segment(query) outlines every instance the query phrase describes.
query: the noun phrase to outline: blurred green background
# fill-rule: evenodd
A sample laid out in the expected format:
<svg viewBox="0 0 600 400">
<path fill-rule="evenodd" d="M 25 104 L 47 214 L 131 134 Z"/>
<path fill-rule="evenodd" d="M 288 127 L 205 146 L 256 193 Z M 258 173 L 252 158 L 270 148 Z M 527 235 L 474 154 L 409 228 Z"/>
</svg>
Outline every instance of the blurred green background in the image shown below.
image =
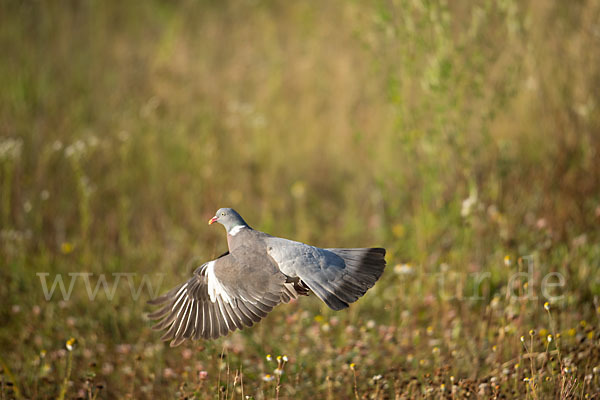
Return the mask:
<svg viewBox="0 0 600 400">
<path fill-rule="evenodd" d="M 389 0 L 309 2 L 263 1 L 4 1 L 0 4 L 0 179 L 1 200 L 0 343 L 2 394 L 10 398 L 155 398 L 159 397 L 270 398 L 403 398 L 502 394 L 508 397 L 585 396 L 599 391 L 600 346 L 598 332 L 600 185 L 600 1 L 491 0 L 476 2 Z M 139 286 L 144 275 L 162 291 L 188 277 L 195 267 L 227 250 L 223 229 L 205 226 L 218 207 L 235 207 L 254 228 L 324 247 L 386 246 L 389 267 L 377 286 L 348 311 L 333 314 L 313 297 L 279 308 L 255 328 L 212 342 L 189 343 L 174 350 L 162 344 L 145 318 L 147 290 L 134 300 L 123 279 L 111 300 L 102 291 L 90 302 L 83 281 L 76 281 L 69 301 L 57 294 L 46 302 L 37 272 L 48 273 L 49 285 L 57 275 L 89 271 L 93 288 L 100 274 L 136 273 L 132 281 Z M 541 283 L 550 271 L 560 273 L 566 283 L 545 311 Z M 534 264 L 532 279 L 511 286 L 510 277 Z M 285 354 L 290 361 L 276 375 L 276 356 Z M 536 294 L 523 299 L 507 295 L 511 291 Z M 77 339 L 73 352 L 63 348 L 70 337 Z M 490 274 L 480 286 L 477 276 Z"/>
</svg>

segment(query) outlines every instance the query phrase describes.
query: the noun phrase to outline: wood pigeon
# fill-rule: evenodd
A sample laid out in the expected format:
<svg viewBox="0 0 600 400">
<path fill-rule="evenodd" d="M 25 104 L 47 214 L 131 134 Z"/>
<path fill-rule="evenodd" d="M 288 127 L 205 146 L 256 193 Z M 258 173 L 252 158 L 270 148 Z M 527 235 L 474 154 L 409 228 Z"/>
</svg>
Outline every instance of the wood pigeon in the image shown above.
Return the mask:
<svg viewBox="0 0 600 400">
<path fill-rule="evenodd" d="M 286 239 L 280 238 L 252 229 L 236 211 L 230 208 L 220 208 L 208 224 L 221 223 L 227 231 L 228 252 L 196 269 L 191 279 L 148 303 L 163 306 L 148 317 L 159 321 L 152 329 L 166 331 L 161 340 L 171 340 L 171 347 L 177 346 L 187 339 L 215 339 L 237 329 L 248 327 L 259 321 L 278 304 L 287 302 L 311 291 L 329 307 L 334 310 L 344 309 L 364 295 L 375 283 L 382 274 L 386 265 L 384 248 L 331 248 L 325 249 Z"/>
</svg>

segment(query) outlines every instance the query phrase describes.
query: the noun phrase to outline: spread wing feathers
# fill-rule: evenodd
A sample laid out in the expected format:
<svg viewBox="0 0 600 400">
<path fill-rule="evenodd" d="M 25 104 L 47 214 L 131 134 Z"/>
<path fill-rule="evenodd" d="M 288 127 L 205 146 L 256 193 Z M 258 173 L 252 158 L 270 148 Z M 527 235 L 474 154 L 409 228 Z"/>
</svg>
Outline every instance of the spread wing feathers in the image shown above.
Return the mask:
<svg viewBox="0 0 600 400">
<path fill-rule="evenodd" d="M 284 273 L 291 276 L 298 276 L 329 308 L 336 310 L 341 310 L 364 295 L 368 289 L 372 287 L 382 274 L 386 265 L 385 258 L 385 249 L 377 248 L 323 249 L 295 242 L 285 240 L 284 242 L 273 243 L 269 253 L 277 263 Z"/>
<path fill-rule="evenodd" d="M 287 303 L 288 303 L 293 299 L 297 299 L 298 295 L 296 292 L 292 283 L 285 283 L 284 285 L 284 289 L 281 296 L 282 302 Z"/>
<path fill-rule="evenodd" d="M 285 276 L 277 271 L 265 268 L 249 273 L 247 264 L 239 264 L 232 255 L 227 255 L 203 265 L 196 270 L 193 277 L 186 282 L 174 288 L 164 295 L 148 302 L 153 305 L 162 305 L 160 309 L 148 315 L 149 319 L 160 320 L 152 329 L 166 331 L 161 339 L 166 341 L 171 340 L 171 347 L 177 346 L 187 339 L 215 339 L 237 329 L 248 327 L 259 321 L 278 304 L 297 297 L 296 292 L 285 285 Z"/>
</svg>

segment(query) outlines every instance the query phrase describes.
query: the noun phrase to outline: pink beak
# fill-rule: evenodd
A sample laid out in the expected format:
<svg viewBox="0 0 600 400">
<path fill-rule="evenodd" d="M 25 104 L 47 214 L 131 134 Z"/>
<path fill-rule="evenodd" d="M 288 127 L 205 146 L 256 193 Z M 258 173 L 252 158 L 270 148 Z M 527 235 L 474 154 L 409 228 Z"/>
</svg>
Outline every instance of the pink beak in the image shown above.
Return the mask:
<svg viewBox="0 0 600 400">
<path fill-rule="evenodd" d="M 211 225 L 219 219 L 215 216 L 216 217 L 212 217 L 208 222 L 208 225 Z"/>
</svg>

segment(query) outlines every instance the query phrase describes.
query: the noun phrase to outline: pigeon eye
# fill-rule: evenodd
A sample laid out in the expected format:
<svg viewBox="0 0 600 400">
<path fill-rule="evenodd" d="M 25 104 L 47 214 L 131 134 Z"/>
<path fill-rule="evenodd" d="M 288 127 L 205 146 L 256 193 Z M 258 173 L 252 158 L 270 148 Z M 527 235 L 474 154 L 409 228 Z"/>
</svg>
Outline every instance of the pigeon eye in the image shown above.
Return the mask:
<svg viewBox="0 0 600 400">
<path fill-rule="evenodd" d="M 222 211 L 221 216 L 225 216 L 225 213 L 223 212 Z"/>
</svg>

